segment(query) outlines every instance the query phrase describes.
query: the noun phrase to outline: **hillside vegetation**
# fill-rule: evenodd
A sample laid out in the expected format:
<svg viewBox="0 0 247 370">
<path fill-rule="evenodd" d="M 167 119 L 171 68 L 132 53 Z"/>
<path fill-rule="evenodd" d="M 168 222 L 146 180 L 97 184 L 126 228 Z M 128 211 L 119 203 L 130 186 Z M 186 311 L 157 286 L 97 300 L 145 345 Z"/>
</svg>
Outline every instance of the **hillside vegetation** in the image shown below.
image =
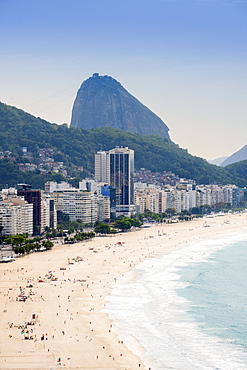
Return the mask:
<svg viewBox="0 0 247 370">
<path fill-rule="evenodd" d="M 171 171 L 178 176 L 196 180 L 197 183 L 219 183 L 223 184 L 232 183 L 242 187 L 247 185 L 247 171 L 243 171 L 236 164 L 223 168 L 210 164 L 204 159 L 191 155 L 185 150 L 165 138 L 130 133 L 121 130 L 106 127 L 88 130 L 76 128 L 69 128 L 65 125 L 52 124 L 44 120 L 35 117 L 19 109 L 0 103 L 0 151 L 4 153 L 5 157 L 0 160 L 0 187 L 13 186 L 18 182 L 28 182 L 34 187 L 43 187 L 44 182 L 50 180 L 63 180 L 63 175 L 51 173 L 41 174 L 39 170 L 25 172 L 19 171 L 17 163 L 30 162 L 36 163 L 39 157 L 38 149 L 45 148 L 54 148 L 54 161 L 64 162 L 69 178 L 81 178 L 92 174 L 94 170 L 94 154 L 99 150 L 108 150 L 117 146 L 127 146 L 135 151 L 135 169 L 145 168 L 154 172 Z M 22 148 L 27 146 L 28 152 L 32 152 L 33 159 L 24 158 Z M 78 171 L 78 166 L 83 166 L 84 172 Z M 6 150 L 11 152 L 6 158 Z"/>
<path fill-rule="evenodd" d="M 234 177 L 236 177 L 239 179 L 238 184 L 239 187 L 246 187 L 247 185 L 246 186 L 247 180 L 246 182 L 247 172 L 247 160 L 243 160 L 229 165 L 224 168 Z"/>
</svg>

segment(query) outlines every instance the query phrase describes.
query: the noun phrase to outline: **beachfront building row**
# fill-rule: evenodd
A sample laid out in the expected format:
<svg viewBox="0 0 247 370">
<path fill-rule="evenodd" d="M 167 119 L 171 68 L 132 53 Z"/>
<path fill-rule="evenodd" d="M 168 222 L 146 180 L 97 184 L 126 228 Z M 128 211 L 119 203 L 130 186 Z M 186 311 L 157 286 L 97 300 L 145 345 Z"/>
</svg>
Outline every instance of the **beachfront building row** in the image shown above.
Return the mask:
<svg viewBox="0 0 247 370">
<path fill-rule="evenodd" d="M 111 217 L 115 217 L 116 213 L 116 192 L 115 188 L 102 182 L 91 179 L 84 179 L 79 182 L 79 188 L 74 188 L 71 184 L 64 182 L 59 184 L 55 182 L 47 182 L 45 185 L 45 190 L 54 200 L 57 210 L 61 211 L 69 215 L 71 220 L 75 220 L 80 219 L 83 223 L 88 224 L 97 221 L 103 221 Z"/>
<path fill-rule="evenodd" d="M 46 228 L 56 229 L 57 225 L 57 214 L 54 201 L 51 197 L 42 190 L 38 190 L 32 189 L 30 185 L 24 184 L 18 184 L 16 189 L 17 193 L 17 196 L 22 197 L 30 204 L 33 204 L 33 234 L 39 234 L 45 231 Z"/>
<path fill-rule="evenodd" d="M 164 213 L 169 209 L 173 209 L 178 213 L 189 210 L 194 207 L 199 207 L 207 204 L 211 207 L 220 203 L 229 203 L 232 205 L 236 205 L 240 203 L 240 189 L 234 186 L 202 185 L 196 186 L 193 182 L 182 179 L 176 186 L 168 186 L 165 188 L 157 187 L 152 184 L 140 183 L 135 183 L 135 189 L 134 193 L 135 199 L 135 213 L 143 213 L 147 210 L 156 213 Z M 102 221 L 116 215 L 116 190 L 113 186 L 107 185 L 102 182 L 91 179 L 84 179 L 79 184 L 79 189 L 73 188 L 68 184 L 64 182 L 64 186 L 54 183 L 46 183 L 46 188 L 55 190 L 50 194 L 54 200 L 57 209 L 69 215 L 71 220 L 77 219 L 81 219 L 83 223 L 93 223 L 96 221 Z"/>
<path fill-rule="evenodd" d="M 29 185 L 23 184 L 19 184 L 16 189 L 3 189 L 0 193 L 0 234 L 5 236 L 26 233 L 30 235 L 43 233 L 46 228 L 57 229 L 57 211 L 59 210 L 69 215 L 71 221 L 80 219 L 84 224 L 92 224 L 98 221 L 103 221 L 110 218 L 110 205 L 112 201 L 114 205 L 114 189 L 109 189 L 109 187 L 94 181 L 87 180 L 81 182 L 79 189 L 73 188 L 70 184 L 66 183 L 58 184 L 54 182 L 46 183 L 46 192 L 32 189 Z M 88 191 L 87 187 L 91 188 L 95 191 Z M 106 196 L 100 193 L 105 192 Z"/>
<path fill-rule="evenodd" d="M 96 193 L 74 188 L 70 188 L 72 189 L 60 190 L 62 189 L 53 191 L 50 195 L 54 200 L 56 209 L 65 213 L 69 215 L 71 221 L 80 219 L 84 224 L 91 224 L 97 221 L 103 221 L 110 218 L 110 201 L 109 197 L 101 195 Z"/>
<path fill-rule="evenodd" d="M 6 236 L 26 233 L 29 235 L 33 235 L 33 205 L 28 203 L 22 198 L 17 197 L 13 193 L 13 196 L 8 198 L 1 194 L 0 197 L 0 220 L 1 234 Z"/>
<path fill-rule="evenodd" d="M 32 190 L 27 184 L 20 184 L 16 190 L 15 188 L 3 189 L 0 193 L 0 217 L 1 235 L 12 235 L 26 233 L 29 235 L 43 233 L 47 227 L 56 229 L 57 225 L 57 213 L 55 208 L 54 201 L 49 194 L 47 194 L 40 190 Z"/>
<path fill-rule="evenodd" d="M 135 183 L 135 197 L 136 213 L 143 213 L 147 210 L 156 213 L 163 213 L 170 209 L 174 209 L 177 213 L 181 213 L 183 211 L 188 211 L 193 208 L 208 205 L 212 207 L 222 203 L 228 203 L 234 206 L 240 204 L 241 198 L 241 190 L 233 185 L 220 186 L 218 185 L 195 185 L 190 183 L 186 184 L 180 184 L 176 187 L 171 187 L 161 188 L 151 184 L 141 183 Z"/>
<path fill-rule="evenodd" d="M 215 206 L 217 204 L 224 203 L 228 203 L 234 206 L 236 206 L 240 204 L 241 200 L 241 189 L 237 187 L 234 185 L 227 185 L 223 186 L 215 185 L 200 185 L 196 186 L 196 206 L 198 207 L 207 204 L 211 206 Z"/>
<path fill-rule="evenodd" d="M 164 213 L 168 209 L 175 209 L 179 213 L 185 210 L 189 210 L 190 206 L 189 207 L 190 201 L 190 195 L 188 191 L 172 189 L 168 190 L 161 190 L 153 188 L 149 189 L 135 189 L 135 195 L 136 213 L 143 213 L 148 210 L 154 213 Z"/>
</svg>

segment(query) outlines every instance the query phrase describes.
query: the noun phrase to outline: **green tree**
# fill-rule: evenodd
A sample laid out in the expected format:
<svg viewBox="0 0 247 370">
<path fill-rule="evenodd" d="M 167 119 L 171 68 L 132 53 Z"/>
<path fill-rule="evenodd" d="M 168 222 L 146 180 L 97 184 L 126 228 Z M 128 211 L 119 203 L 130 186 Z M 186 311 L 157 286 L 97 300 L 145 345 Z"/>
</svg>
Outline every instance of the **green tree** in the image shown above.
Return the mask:
<svg viewBox="0 0 247 370">
<path fill-rule="evenodd" d="M 31 249 L 32 251 L 34 246 L 33 244 L 27 244 L 23 245 L 23 247 L 25 251 L 25 253 L 28 253 L 26 254 L 30 253 Z"/>
<path fill-rule="evenodd" d="M 119 219 L 114 222 L 114 226 L 118 229 L 122 230 L 120 231 L 125 231 L 130 229 L 132 225 L 131 226 L 131 222 L 127 219 L 123 218 L 121 218 Z"/>
<path fill-rule="evenodd" d="M 197 215 L 201 214 L 202 209 L 201 211 L 200 207 L 194 207 L 191 209 L 191 213 L 195 215 Z"/>
<path fill-rule="evenodd" d="M 34 248 L 37 252 L 38 251 L 41 249 L 41 244 L 39 243 L 34 243 Z"/>
<path fill-rule="evenodd" d="M 76 220 L 74 220 L 69 223 L 69 227 L 76 230 L 83 230 L 84 226 L 84 225 L 80 219 Z"/>
<path fill-rule="evenodd" d="M 57 226 L 60 230 L 60 228 L 64 230 L 64 229 L 68 229 L 70 224 L 70 219 L 69 215 L 59 210 L 57 212 Z"/>
<path fill-rule="evenodd" d="M 5 239 L 5 242 L 12 245 L 12 246 L 24 244 L 26 241 L 26 236 L 21 234 L 17 234 L 17 235 L 10 236 Z"/>
<path fill-rule="evenodd" d="M 111 227 L 107 224 L 103 223 L 99 223 L 94 229 L 95 233 L 105 234 L 109 234 L 111 230 Z"/>
<path fill-rule="evenodd" d="M 135 227 L 139 227 L 143 224 L 140 222 L 141 221 L 135 218 L 129 218 L 128 220 L 131 224 L 131 225 Z"/>
<path fill-rule="evenodd" d="M 175 209 L 173 208 L 169 208 L 166 210 L 166 214 L 167 213 L 169 217 L 173 216 L 177 213 Z"/>
<path fill-rule="evenodd" d="M 16 254 L 20 254 L 24 255 L 26 252 L 24 246 L 20 246 L 15 248 L 15 252 Z"/>
<path fill-rule="evenodd" d="M 47 250 L 51 250 L 53 246 L 53 243 L 50 241 L 43 241 L 42 243 L 45 249 Z"/>
</svg>

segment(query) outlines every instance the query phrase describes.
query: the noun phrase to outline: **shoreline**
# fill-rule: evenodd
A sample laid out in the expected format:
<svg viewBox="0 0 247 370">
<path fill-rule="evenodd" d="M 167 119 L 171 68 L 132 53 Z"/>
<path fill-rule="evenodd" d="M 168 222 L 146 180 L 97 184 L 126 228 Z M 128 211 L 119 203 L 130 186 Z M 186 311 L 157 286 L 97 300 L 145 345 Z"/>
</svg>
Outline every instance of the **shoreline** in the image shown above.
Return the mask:
<svg viewBox="0 0 247 370">
<path fill-rule="evenodd" d="M 157 225 L 132 232 L 109 236 L 97 237 L 89 241 L 68 246 L 64 245 L 56 246 L 50 251 L 39 253 L 34 253 L 17 259 L 9 264 L 0 264 L 0 297 L 1 320 L 0 343 L 0 369 L 54 369 L 60 364 L 56 361 L 61 358 L 61 366 L 71 369 L 148 369 L 137 355 L 132 352 L 134 348 L 128 348 L 130 343 L 124 344 L 120 334 L 114 333 L 114 324 L 107 313 L 103 312 L 106 304 L 106 298 L 111 294 L 112 286 L 117 283 L 119 278 L 123 276 L 146 258 L 155 257 L 156 253 L 163 252 L 203 239 L 208 239 L 221 234 L 247 230 L 247 213 L 240 213 L 171 224 Z M 34 338 L 30 340 L 23 339 L 21 325 L 31 320 L 33 313 L 38 317 L 34 325 L 27 325 L 28 334 Z M 28 297 L 24 302 L 15 300 L 20 293 L 20 288 Z M 209 227 L 205 227 L 206 220 Z M 26 287 L 33 284 L 32 288 Z M 13 323 L 11 329 L 9 323 Z"/>
<path fill-rule="evenodd" d="M 114 330 L 123 338 L 128 347 L 141 358 L 146 369 L 158 370 L 176 368 L 171 360 L 178 361 L 178 356 L 183 364 L 181 348 L 186 352 L 186 344 L 189 353 L 188 341 L 192 341 L 191 345 L 195 344 L 196 338 L 201 341 L 205 338 L 199 329 L 200 323 L 195 320 L 189 328 L 187 322 L 190 316 L 190 309 L 195 304 L 192 298 L 189 304 L 183 294 L 176 292 L 184 289 L 185 280 L 179 281 L 183 276 L 183 268 L 193 269 L 198 264 L 202 266 L 214 264 L 214 255 L 230 247 L 234 243 L 247 240 L 247 230 L 242 229 L 237 231 L 215 235 L 205 239 L 199 239 L 174 248 L 157 252 L 151 257 L 137 264 L 134 269 L 128 272 L 113 289 L 108 299 L 106 311 L 114 321 Z M 160 349 L 159 344 L 163 342 L 163 358 L 160 352 L 156 352 L 154 342 Z M 213 340 L 209 335 L 207 340 L 209 354 Z M 186 341 L 179 342 L 181 331 L 178 327 L 183 328 L 183 334 Z M 164 330 L 157 335 L 155 333 L 161 324 Z M 178 345 L 178 352 L 172 353 L 171 347 Z M 150 300 L 150 308 L 147 315 L 145 306 Z M 214 350 L 220 343 L 220 337 L 215 342 Z M 153 284 L 155 289 L 152 295 L 149 290 Z M 168 337 L 172 341 L 164 348 L 164 343 L 167 343 Z M 185 319 L 179 325 L 179 316 Z M 222 345 L 222 349 L 229 351 L 228 347 Z M 162 283 L 165 286 L 168 282 L 167 288 L 161 288 Z M 176 329 L 179 340 L 176 341 Z M 235 368 L 232 362 L 229 368 Z M 160 300 L 157 293 L 160 289 Z M 192 331 L 194 335 L 194 344 L 192 338 Z M 160 310 L 163 304 L 165 310 Z M 170 316 L 170 322 L 165 320 Z M 231 360 L 235 361 L 233 355 Z M 147 320 L 150 314 L 151 319 Z M 236 352 L 232 348 L 232 353 Z M 132 324 L 132 318 L 135 323 Z M 228 360 L 230 361 L 230 353 Z"/>
</svg>

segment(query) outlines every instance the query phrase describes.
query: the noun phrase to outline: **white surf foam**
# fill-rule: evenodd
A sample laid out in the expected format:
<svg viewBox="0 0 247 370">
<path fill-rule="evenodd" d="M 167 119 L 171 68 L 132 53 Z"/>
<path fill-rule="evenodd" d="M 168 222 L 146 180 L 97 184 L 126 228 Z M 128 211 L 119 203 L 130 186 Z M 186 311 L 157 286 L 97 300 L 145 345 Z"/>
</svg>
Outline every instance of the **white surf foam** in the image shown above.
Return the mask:
<svg viewBox="0 0 247 370">
<path fill-rule="evenodd" d="M 170 250 L 170 253 L 159 253 L 155 258 L 149 259 L 140 264 L 131 272 L 125 275 L 114 287 L 112 293 L 107 299 L 107 305 L 106 310 L 115 323 L 115 330 L 120 333 L 128 347 L 142 358 L 147 367 L 154 369 L 173 369 L 177 370 L 206 369 L 224 369 L 238 370 L 247 368 L 247 357 L 240 347 L 236 347 L 216 337 L 206 335 L 201 332 L 197 324 L 186 314 L 190 309 L 190 302 L 178 295 L 177 290 L 185 287 L 187 283 L 179 281 L 178 271 L 180 267 L 210 259 L 212 253 L 237 240 L 247 239 L 247 234 L 230 234 L 220 238 L 201 241 L 178 249 Z"/>
</svg>

